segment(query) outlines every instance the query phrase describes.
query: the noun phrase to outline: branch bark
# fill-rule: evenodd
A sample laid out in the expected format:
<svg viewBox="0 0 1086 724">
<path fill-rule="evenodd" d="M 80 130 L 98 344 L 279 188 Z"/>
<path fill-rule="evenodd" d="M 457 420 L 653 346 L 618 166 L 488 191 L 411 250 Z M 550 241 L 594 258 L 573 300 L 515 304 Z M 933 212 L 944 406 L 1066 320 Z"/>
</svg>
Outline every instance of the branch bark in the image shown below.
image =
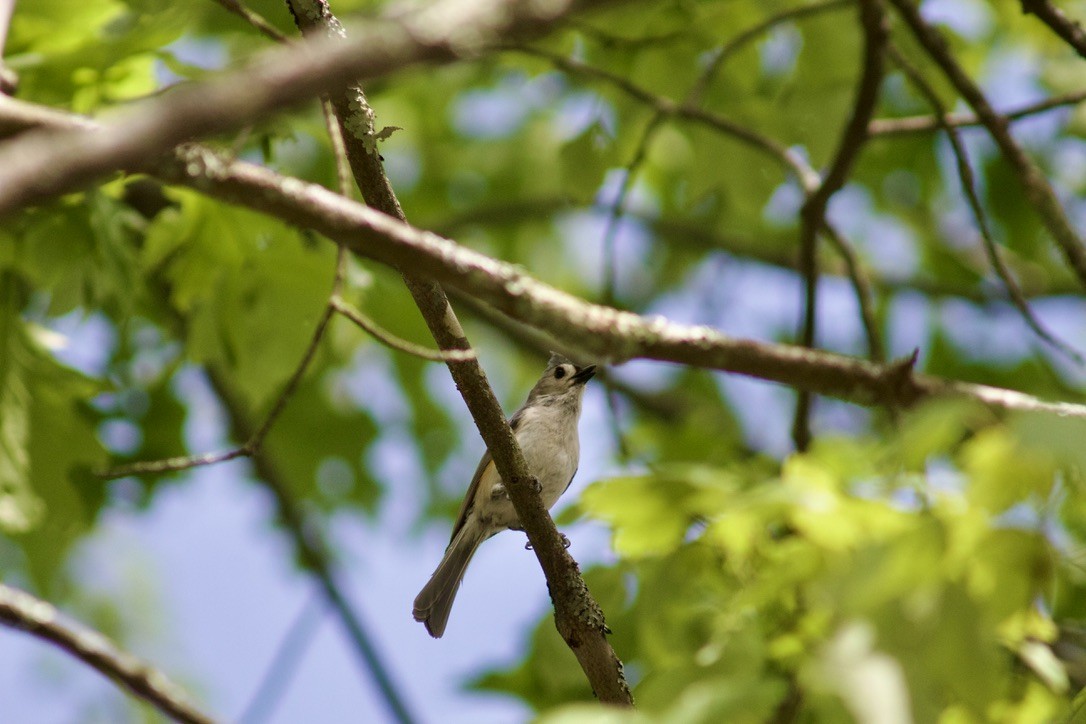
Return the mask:
<svg viewBox="0 0 1086 724">
<path fill-rule="evenodd" d="M 1020 0 L 1023 13 L 1033 15 L 1046 25 L 1077 52 L 1081 57 L 1086 58 L 1086 32 L 1080 23 L 1068 17 L 1065 12 L 1056 6 L 1049 0 Z"/>
<path fill-rule="evenodd" d="M 12 95 L 16 92 L 18 85 L 18 77 L 15 72 L 5 65 L 3 61 L 4 49 L 16 0 L 0 0 L 0 94 Z"/>
<path fill-rule="evenodd" d="M 985 96 L 952 55 L 944 37 L 921 17 L 918 7 L 910 0 L 890 0 L 906 23 L 919 43 L 974 111 L 1016 174 L 1025 191 L 1027 199 L 1037 212 L 1043 224 L 1058 245 L 1082 284 L 1086 285 L 1086 247 L 1071 223 L 1048 180 L 1012 137 L 1007 118 L 995 112 Z"/>
<path fill-rule="evenodd" d="M 442 287 L 428 276 L 416 272 L 413 265 L 396 265 L 437 344 L 446 355 L 446 364 L 495 462 L 522 525 L 546 577 L 554 606 L 556 627 L 579 662 L 600 702 L 630 706 L 633 702 L 620 661 L 608 642 L 603 611 L 592 597 L 549 514 L 532 485 L 534 480 L 502 409 Z M 391 219 L 406 223 L 406 218 L 384 170 L 377 148 L 374 114 L 360 85 L 351 85 L 330 96 L 341 128 L 346 154 L 365 202 Z M 286 0 L 298 26 L 305 34 L 319 34 L 344 46 L 345 32 L 325 0 Z"/>
<path fill-rule="evenodd" d="M 545 331 L 602 360 L 617 363 L 639 357 L 741 374 L 868 406 L 906 407 L 930 397 L 953 396 L 968 398 L 997 409 L 1048 413 L 1086 420 L 1086 405 L 1044 401 L 1021 392 L 912 373 L 911 365 L 874 363 L 853 357 L 781 344 L 734 338 L 708 327 L 673 323 L 660 316 L 647 317 L 593 304 L 532 278 L 517 266 L 496 260 L 427 231 L 420 230 L 322 188 L 245 162 L 224 160 L 205 148 L 190 146 L 158 161 L 150 171 L 163 181 L 184 185 L 222 200 L 269 214 L 299 227 L 312 229 L 363 257 L 397 268 L 407 267 L 477 298 L 511 318 Z M 42 124 L 94 126 L 91 122 L 0 97 L 0 132 Z"/>
<path fill-rule="evenodd" d="M 40 639 L 50 642 L 113 681 L 133 695 L 149 704 L 169 718 L 189 724 L 212 724 L 213 719 L 196 708 L 184 691 L 161 671 L 131 654 L 119 649 L 99 632 L 62 622 L 54 606 L 23 591 L 0 583 L 0 624 L 24 631 Z"/>
<path fill-rule="evenodd" d="M 445 63 L 477 55 L 495 41 L 535 36 L 577 9 L 603 5 L 606 0 L 554 0 L 550 2 L 518 2 L 514 0 L 481 0 L 467 4 L 459 0 L 444 0 L 411 14 L 377 22 L 377 28 L 359 33 L 351 44 L 340 42 L 341 38 L 321 38 L 268 51 L 244 69 L 224 73 L 211 81 L 183 86 L 141 104 L 102 125 L 101 132 L 89 135 L 79 130 L 36 134 L 0 149 L 0 217 L 16 209 L 76 189 L 117 170 L 140 164 L 182 142 L 231 130 L 318 95 L 419 63 Z M 348 107 L 347 129 L 366 121 Z"/>
<path fill-rule="evenodd" d="M 845 183 L 867 137 L 867 127 L 874 114 L 879 90 L 882 82 L 884 60 L 883 53 L 888 33 L 881 0 L 861 0 L 859 14 L 864 36 L 862 67 L 852 111 L 841 136 L 837 151 L 821 183 L 807 198 L 801 209 L 800 256 L 800 271 L 805 280 L 803 319 L 800 342 L 803 347 L 815 347 L 818 278 L 817 257 L 817 235 L 826 222 L 826 211 L 830 199 Z M 802 389 L 798 395 L 792 433 L 796 449 L 801 452 L 806 450 L 811 440 L 809 421 L 812 401 L 810 392 Z"/>
</svg>

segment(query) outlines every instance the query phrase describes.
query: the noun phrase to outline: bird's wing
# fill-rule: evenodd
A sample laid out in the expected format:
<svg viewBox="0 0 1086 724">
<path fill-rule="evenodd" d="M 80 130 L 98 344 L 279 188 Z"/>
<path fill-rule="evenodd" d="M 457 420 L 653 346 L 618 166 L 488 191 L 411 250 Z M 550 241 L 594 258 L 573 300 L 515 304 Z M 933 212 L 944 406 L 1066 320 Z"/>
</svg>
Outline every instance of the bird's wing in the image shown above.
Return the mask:
<svg viewBox="0 0 1086 724">
<path fill-rule="evenodd" d="M 450 544 L 462 527 L 471 511 L 476 492 L 483 476 L 488 473 L 488 468 L 494 468 L 494 463 L 490 452 L 488 448 L 480 460 L 458 512 L 450 540 Z M 509 422 L 511 428 L 515 433 L 523 417 L 523 407 L 513 415 Z M 495 470 L 490 473 L 495 474 Z"/>
</svg>

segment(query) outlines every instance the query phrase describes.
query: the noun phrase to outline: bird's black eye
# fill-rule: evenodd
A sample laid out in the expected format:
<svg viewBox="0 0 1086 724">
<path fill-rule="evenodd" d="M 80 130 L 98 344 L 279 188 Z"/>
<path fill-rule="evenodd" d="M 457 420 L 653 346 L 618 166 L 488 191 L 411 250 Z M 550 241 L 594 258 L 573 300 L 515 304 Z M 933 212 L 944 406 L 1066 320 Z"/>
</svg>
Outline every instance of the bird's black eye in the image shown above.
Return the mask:
<svg viewBox="0 0 1086 724">
<path fill-rule="evenodd" d="M 558 366 L 555 371 L 554 376 L 557 379 L 561 379 L 565 376 L 566 372 L 564 366 Z"/>
</svg>

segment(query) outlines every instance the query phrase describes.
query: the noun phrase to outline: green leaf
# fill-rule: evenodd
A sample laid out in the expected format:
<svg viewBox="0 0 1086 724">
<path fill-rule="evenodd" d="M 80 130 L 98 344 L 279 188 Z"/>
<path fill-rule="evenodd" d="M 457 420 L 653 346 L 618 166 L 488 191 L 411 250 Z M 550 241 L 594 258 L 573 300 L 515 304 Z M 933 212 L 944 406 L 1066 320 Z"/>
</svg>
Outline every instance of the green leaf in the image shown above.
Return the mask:
<svg viewBox="0 0 1086 724">
<path fill-rule="evenodd" d="M 25 554 L 28 571 L 40 590 L 49 590 L 71 544 L 88 531 L 104 499 L 104 485 L 90 473 L 105 462 L 106 454 L 96 436 L 97 416 L 86 404 L 100 389 L 97 384 L 75 371 L 62 366 L 34 343 L 20 317 L 16 294 L 22 285 L 9 273 L 0 273 L 0 532 L 14 537 Z"/>
<path fill-rule="evenodd" d="M 562 146 L 559 157 L 561 165 L 563 186 L 573 198 L 583 203 L 591 202 L 602 183 L 604 175 L 613 159 L 605 151 L 611 144 L 605 132 L 600 125 L 594 123 Z"/>
<path fill-rule="evenodd" d="M 34 495 L 30 485 L 30 423 L 31 401 L 27 375 L 30 355 L 17 313 L 15 298 L 17 287 L 16 281 L 11 274 L 0 274 L 0 384 L 0 532 L 7 534 L 25 533 L 38 524 L 43 513 L 41 500 Z"/>
<path fill-rule="evenodd" d="M 1019 502 L 1025 501 L 1031 495 L 1047 496 L 1055 482 L 1056 466 L 1053 457 L 1034 450 L 1024 449 L 1005 429 L 993 427 L 981 431 L 963 447 L 962 464 L 970 479 L 969 496 L 975 504 L 996 514 Z"/>
</svg>

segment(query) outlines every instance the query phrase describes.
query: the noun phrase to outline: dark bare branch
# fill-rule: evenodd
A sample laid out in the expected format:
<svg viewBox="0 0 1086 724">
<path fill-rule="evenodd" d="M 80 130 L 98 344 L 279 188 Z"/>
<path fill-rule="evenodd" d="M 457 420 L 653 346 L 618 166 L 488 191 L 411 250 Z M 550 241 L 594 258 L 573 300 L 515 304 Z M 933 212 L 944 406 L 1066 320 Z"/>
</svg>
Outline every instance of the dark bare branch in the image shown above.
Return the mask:
<svg viewBox="0 0 1086 724">
<path fill-rule="evenodd" d="M 1081 282 L 1086 286 L 1086 247 L 1071 223 L 1047 178 L 1014 139 L 1010 132 L 1007 118 L 995 112 L 985 95 L 955 59 L 941 33 L 922 18 L 916 5 L 910 0 L 890 0 L 931 59 L 936 63 L 961 95 L 972 108 L 1014 171 L 1025 191 L 1027 199 L 1037 212 L 1042 223 L 1054 239 Z"/>
<path fill-rule="evenodd" d="M 883 76 L 884 48 L 888 32 L 881 0 L 861 0 L 859 13 L 864 35 L 862 67 L 852 111 L 844 129 L 836 152 L 828 170 L 816 190 L 809 194 L 801 209 L 800 254 L 800 272 L 805 281 L 805 287 L 800 344 L 811 349 L 815 346 L 818 279 L 817 256 L 817 238 L 826 221 L 826 210 L 830 199 L 844 184 L 867 138 L 867 126 L 873 116 Z M 802 451 L 807 449 L 811 437 L 809 421 L 812 400 L 809 391 L 801 390 L 798 395 L 792 433 L 796 449 Z"/>
<path fill-rule="evenodd" d="M 238 0 L 214 0 L 221 6 L 228 11 L 240 17 L 264 35 L 273 40 L 280 43 L 286 43 L 290 40 L 262 16 L 249 8 Z"/>
<path fill-rule="evenodd" d="M 1078 53 L 1081 57 L 1086 58 L 1086 31 L 1079 22 L 1072 19 L 1061 9 L 1048 0 L 1020 0 L 1021 6 L 1024 13 L 1033 15 L 1046 25 Z"/>
<path fill-rule="evenodd" d="M 943 128 L 947 135 L 956 160 L 956 165 L 962 192 L 970 208 L 982 240 L 984 249 L 990 263 L 1006 290 L 1009 298 L 1029 328 L 1042 340 L 1080 364 L 1084 359 L 1078 351 L 1052 334 L 1034 314 L 1017 281 L 1008 268 L 992 232 L 976 189 L 976 183 L 966 148 L 956 129 L 944 123 Z M 887 49 L 896 64 L 931 105 L 937 119 L 942 120 L 947 116 L 946 111 L 938 95 L 922 75 L 892 43 Z"/>
<path fill-rule="evenodd" d="M 108 678 L 136 697 L 146 702 L 169 718 L 190 724 L 211 724 L 213 719 L 197 709 L 183 690 L 162 672 L 146 662 L 118 648 L 103 635 L 95 631 L 63 621 L 54 606 L 23 591 L 0 583 L 0 624 L 23 631 L 53 644 Z"/>
</svg>

